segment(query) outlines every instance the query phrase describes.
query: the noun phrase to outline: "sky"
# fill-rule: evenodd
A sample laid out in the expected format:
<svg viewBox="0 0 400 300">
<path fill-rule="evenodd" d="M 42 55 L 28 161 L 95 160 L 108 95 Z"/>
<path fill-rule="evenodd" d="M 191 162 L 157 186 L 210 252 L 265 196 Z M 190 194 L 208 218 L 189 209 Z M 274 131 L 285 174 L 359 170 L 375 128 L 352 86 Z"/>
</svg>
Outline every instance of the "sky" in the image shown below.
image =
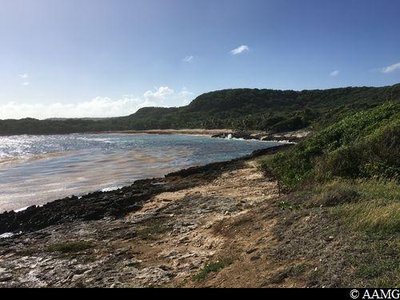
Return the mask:
<svg viewBox="0 0 400 300">
<path fill-rule="evenodd" d="M 400 83 L 400 1 L 394 0 L 155 0 L 0 0 L 0 119 L 32 117 L 41 119 L 56 117 L 107 117 L 128 115 L 145 106 L 184 106 L 201 93 L 228 88 L 259 88 L 300 90 L 333 88 L 347 86 L 382 86 Z"/>
</svg>

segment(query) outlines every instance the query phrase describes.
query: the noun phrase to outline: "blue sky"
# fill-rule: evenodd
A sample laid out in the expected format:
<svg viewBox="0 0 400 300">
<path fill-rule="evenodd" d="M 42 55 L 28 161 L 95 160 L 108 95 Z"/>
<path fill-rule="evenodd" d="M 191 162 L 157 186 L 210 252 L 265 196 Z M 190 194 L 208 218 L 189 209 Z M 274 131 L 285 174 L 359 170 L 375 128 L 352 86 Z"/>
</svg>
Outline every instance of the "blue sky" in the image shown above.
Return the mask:
<svg viewBox="0 0 400 300">
<path fill-rule="evenodd" d="M 183 106 L 200 93 L 227 88 L 248 87 L 298 90 L 347 86 L 381 86 L 400 83 L 400 1 L 392 0 L 242 0 L 6 0 L 0 0 L 0 119 L 30 117 L 42 118 L 53 117 L 98 117 L 127 115 L 144 106 Z"/>
</svg>

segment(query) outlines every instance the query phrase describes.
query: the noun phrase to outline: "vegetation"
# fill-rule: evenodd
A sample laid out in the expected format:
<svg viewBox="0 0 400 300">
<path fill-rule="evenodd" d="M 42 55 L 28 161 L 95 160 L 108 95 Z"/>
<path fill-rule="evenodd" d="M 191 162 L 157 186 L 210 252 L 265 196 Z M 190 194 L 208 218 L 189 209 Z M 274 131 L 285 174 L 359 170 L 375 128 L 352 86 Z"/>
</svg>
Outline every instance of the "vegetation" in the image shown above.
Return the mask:
<svg viewBox="0 0 400 300">
<path fill-rule="evenodd" d="M 285 152 L 280 153 L 261 161 L 262 168 L 272 172 L 290 192 L 279 203 L 279 207 L 294 216 L 282 223 L 281 235 L 289 235 L 291 231 L 298 230 L 295 234 L 302 237 L 308 243 L 316 245 L 310 247 L 318 247 L 318 241 L 324 240 L 331 241 L 337 252 L 321 247 L 319 251 L 326 251 L 322 256 L 326 263 L 309 277 L 317 276 L 319 281 L 323 281 L 329 284 L 335 284 L 332 280 L 335 272 L 342 273 L 339 285 L 346 284 L 350 285 L 390 287 L 400 283 L 399 250 L 400 240 L 400 104 L 390 100 L 378 106 L 357 112 L 319 130 L 306 140 Z M 300 216 L 314 216 L 311 222 L 302 223 Z M 316 241 L 310 242 L 306 236 L 309 232 L 313 232 Z M 289 247 L 288 253 L 294 254 L 293 249 Z"/>
<path fill-rule="evenodd" d="M 210 273 L 217 273 L 226 267 L 232 264 L 232 259 L 229 259 L 225 258 L 227 259 L 222 259 L 215 262 L 207 263 L 199 272 L 199 273 L 195 275 L 193 279 L 196 281 L 201 281 L 205 280 Z"/>
<path fill-rule="evenodd" d="M 390 102 L 369 110 L 360 112 L 346 118 L 322 130 L 302 143 L 287 152 L 278 154 L 271 160 L 264 162 L 264 167 L 272 170 L 286 186 L 293 187 L 308 181 L 325 181 L 337 178 L 378 178 L 400 180 L 400 105 Z"/>
<path fill-rule="evenodd" d="M 15 134 L 51 134 L 127 130 L 201 128 L 210 129 L 263 130 L 271 133 L 289 131 L 306 128 L 320 129 L 339 120 L 344 116 L 379 105 L 389 100 L 396 101 L 400 100 L 400 84 L 392 86 L 377 88 L 372 87 L 344 88 L 324 90 L 284 91 L 261 89 L 236 89 L 217 91 L 204 94 L 194 99 L 192 103 L 187 106 L 178 108 L 144 108 L 132 115 L 124 117 L 92 120 L 88 119 L 42 120 L 29 119 L 0 121 L 0 134 L 6 135 Z"/>
<path fill-rule="evenodd" d="M 53 244 L 47 247 L 47 251 L 50 252 L 60 252 L 64 254 L 68 254 L 81 252 L 89 249 L 93 248 L 93 244 L 91 242 L 85 241 L 70 241 L 66 242 Z"/>
<path fill-rule="evenodd" d="M 137 236 L 142 239 L 145 240 L 155 240 L 159 237 L 158 236 L 169 231 L 170 231 L 170 229 L 166 223 L 166 220 L 161 218 L 162 219 L 153 220 L 150 222 L 146 222 L 143 227 L 140 228 L 137 232 Z"/>
</svg>

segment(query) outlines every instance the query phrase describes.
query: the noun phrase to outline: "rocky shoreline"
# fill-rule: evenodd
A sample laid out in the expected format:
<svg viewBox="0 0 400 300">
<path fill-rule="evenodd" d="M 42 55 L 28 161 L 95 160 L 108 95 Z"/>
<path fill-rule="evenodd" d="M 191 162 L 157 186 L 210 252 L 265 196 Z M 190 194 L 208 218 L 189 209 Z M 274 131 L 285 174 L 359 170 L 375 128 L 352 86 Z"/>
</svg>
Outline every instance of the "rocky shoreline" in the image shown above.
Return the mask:
<svg viewBox="0 0 400 300">
<path fill-rule="evenodd" d="M 31 207 L 21 212 L 8 212 L 0 215 L 0 233 L 13 232 L 15 236 L 0 239 L 0 287 L 185 287 L 204 286 L 203 277 L 209 272 L 208 268 L 222 269 L 232 262 L 230 254 L 225 258 L 224 250 L 234 248 L 225 246 L 232 241 L 227 226 L 232 222 L 242 223 L 241 219 L 249 220 L 247 214 L 261 203 L 279 196 L 276 181 L 260 170 L 256 161 L 259 157 L 288 149 L 292 145 L 283 145 L 258 151 L 248 156 L 229 161 L 195 167 L 169 174 L 165 177 L 138 181 L 132 185 L 116 191 L 92 193 L 81 198 L 74 197 L 58 200 L 39 207 Z M 239 247 L 255 263 L 262 257 L 260 243 L 268 242 L 260 226 L 255 223 L 257 229 L 248 244 Z"/>
<path fill-rule="evenodd" d="M 81 197 L 73 196 L 51 202 L 43 206 L 32 206 L 21 212 L 7 212 L 0 214 L 0 234 L 9 233 L 28 232 L 42 229 L 52 225 L 58 225 L 78 221 L 86 221 L 97 220 L 108 217 L 113 218 L 120 218 L 130 213 L 140 210 L 145 202 L 157 194 L 168 192 L 174 192 L 181 189 L 190 187 L 197 184 L 195 181 L 185 181 L 181 179 L 191 175 L 197 174 L 204 180 L 213 178 L 228 168 L 231 168 L 233 164 L 258 157 L 262 155 L 270 154 L 290 146 L 288 145 L 282 145 L 266 149 L 254 151 L 251 155 L 229 161 L 214 163 L 198 167 L 194 167 L 169 174 L 162 178 L 156 178 L 136 181 L 130 186 L 124 187 L 116 191 L 104 192 L 94 192 Z"/>
<path fill-rule="evenodd" d="M 278 287 L 346 287 L 354 283 L 354 270 L 346 257 L 361 255 L 358 249 L 351 248 L 357 235 L 344 230 L 340 220 L 331 215 L 328 208 L 312 204 L 305 197 L 283 191 L 273 175 L 260 168 L 259 160 L 270 154 L 289 149 L 292 145 L 286 144 L 256 152 L 244 158 L 192 168 L 169 174 L 165 177 L 138 181 L 132 185 L 116 191 L 103 193 L 94 193 L 81 198 L 74 197 L 59 200 L 40 207 L 33 207 L 21 212 L 9 212 L 0 215 L 1 232 L 0 245 L 0 288 L 76 287 L 105 288 L 203 287 L 236 288 Z"/>
<path fill-rule="evenodd" d="M 238 131 L 229 131 L 216 134 L 211 136 L 214 138 L 228 138 L 248 140 L 274 141 L 278 142 L 293 143 L 297 143 L 303 140 L 312 133 L 310 131 L 300 130 L 301 131 L 288 132 L 284 133 L 274 134 L 264 132 Z"/>
<path fill-rule="evenodd" d="M 269 133 L 262 131 L 242 131 L 227 129 L 181 129 L 177 130 L 167 129 L 162 130 L 132 130 L 126 131 L 108 132 L 111 133 L 136 134 L 144 134 L 167 135 L 173 134 L 196 135 L 202 135 L 209 136 L 213 138 L 229 138 L 249 140 L 253 140 L 270 141 L 290 143 L 297 143 L 303 140 L 311 134 L 311 131 L 307 130 L 301 130 L 288 132 L 278 133 Z"/>
</svg>

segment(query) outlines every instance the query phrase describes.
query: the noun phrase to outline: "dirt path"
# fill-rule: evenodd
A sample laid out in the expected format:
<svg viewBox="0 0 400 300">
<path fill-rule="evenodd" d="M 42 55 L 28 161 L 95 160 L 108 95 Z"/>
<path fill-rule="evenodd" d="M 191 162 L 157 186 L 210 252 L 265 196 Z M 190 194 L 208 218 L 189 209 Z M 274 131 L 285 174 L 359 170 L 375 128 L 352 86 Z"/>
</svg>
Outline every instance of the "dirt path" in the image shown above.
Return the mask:
<svg viewBox="0 0 400 300">
<path fill-rule="evenodd" d="M 153 222 L 153 218 L 139 222 L 143 229 L 138 232 L 148 234 L 150 231 L 150 236 L 140 235 L 141 240 L 133 240 L 132 243 L 145 255 L 140 258 L 144 261 L 162 263 L 165 268 L 170 270 L 176 275 L 167 285 L 176 286 L 201 284 L 198 282 L 192 283 L 192 278 L 205 264 L 224 259 L 224 257 L 220 257 L 225 250 L 225 246 L 232 238 L 226 231 L 225 224 L 247 221 L 247 215 L 252 208 L 277 196 L 276 182 L 265 179 L 264 175 L 257 169 L 254 161 L 247 163 L 240 169 L 224 173 L 218 178 L 210 183 L 172 193 L 164 193 L 157 196 L 143 208 L 141 212 L 128 216 L 129 221 L 138 222 L 142 217 L 147 218 L 151 216 L 160 216 L 158 224 Z M 242 246 L 249 252 L 253 246 L 244 242 Z M 225 258 L 229 260 L 233 260 L 230 256 Z M 154 239 L 151 244 L 147 241 Z"/>
</svg>

